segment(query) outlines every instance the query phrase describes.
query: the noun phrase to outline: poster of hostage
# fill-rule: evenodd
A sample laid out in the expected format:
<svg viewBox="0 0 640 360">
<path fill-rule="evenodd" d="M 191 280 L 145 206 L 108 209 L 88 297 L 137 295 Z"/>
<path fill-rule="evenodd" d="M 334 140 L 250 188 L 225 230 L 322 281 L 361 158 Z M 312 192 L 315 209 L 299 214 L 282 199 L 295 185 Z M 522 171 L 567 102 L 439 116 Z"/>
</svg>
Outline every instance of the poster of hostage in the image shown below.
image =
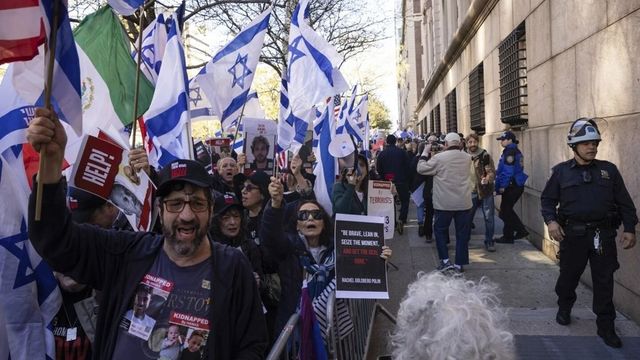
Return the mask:
<svg viewBox="0 0 640 360">
<path fill-rule="evenodd" d="M 244 152 L 246 156 L 245 175 L 248 175 L 257 170 L 263 171 L 270 175 L 273 175 L 275 154 L 276 135 L 277 131 L 275 122 L 267 119 L 261 119 L 245 118 L 243 126 L 244 132 Z"/>
<path fill-rule="evenodd" d="M 384 243 L 383 227 L 383 217 L 340 214 L 336 214 L 335 229 L 336 269 L 336 298 L 389 299 L 386 266 L 385 262 L 380 256 L 382 247 Z"/>
<path fill-rule="evenodd" d="M 100 131 L 97 137 L 88 135 L 84 139 L 80 149 L 80 154 L 71 174 L 70 185 L 108 200 L 116 206 L 121 212 L 133 229 L 140 231 L 148 231 L 152 228 L 153 194 L 154 185 L 144 171 L 134 173 L 129 162 L 129 152 L 124 144 L 120 144 L 104 132 Z"/>
</svg>

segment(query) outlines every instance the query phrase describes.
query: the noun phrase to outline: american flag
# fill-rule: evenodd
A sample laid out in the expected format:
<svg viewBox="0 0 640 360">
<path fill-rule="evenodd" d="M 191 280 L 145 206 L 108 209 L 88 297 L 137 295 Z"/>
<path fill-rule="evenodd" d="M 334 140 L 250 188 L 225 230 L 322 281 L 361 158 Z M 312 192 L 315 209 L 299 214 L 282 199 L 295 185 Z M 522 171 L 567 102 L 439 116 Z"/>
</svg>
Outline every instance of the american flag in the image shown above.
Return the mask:
<svg viewBox="0 0 640 360">
<path fill-rule="evenodd" d="M 290 151 L 285 150 L 285 151 L 278 152 L 276 156 L 277 160 L 277 164 L 279 168 L 281 171 L 288 167 L 288 152 Z"/>
<path fill-rule="evenodd" d="M 334 108 L 334 118 L 338 118 L 341 110 L 341 99 L 340 95 L 335 95 L 333 100 Z"/>
<path fill-rule="evenodd" d="M 25 61 L 30 60 L 38 54 L 38 46 L 44 43 L 46 36 L 42 13 L 39 0 L 14 0 L 10 1 L 0 1 L 0 64 L 17 61 Z"/>
</svg>

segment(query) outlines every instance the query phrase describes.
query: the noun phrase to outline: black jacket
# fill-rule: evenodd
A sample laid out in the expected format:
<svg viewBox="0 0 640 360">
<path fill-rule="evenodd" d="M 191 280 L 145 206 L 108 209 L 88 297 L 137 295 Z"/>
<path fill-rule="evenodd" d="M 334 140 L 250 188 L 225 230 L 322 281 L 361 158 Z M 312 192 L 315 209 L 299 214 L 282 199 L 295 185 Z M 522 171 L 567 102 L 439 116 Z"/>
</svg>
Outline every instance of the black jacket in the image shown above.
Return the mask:
<svg viewBox="0 0 640 360">
<path fill-rule="evenodd" d="M 103 292 L 103 298 L 99 310 L 93 354 L 94 359 L 111 359 L 116 342 L 119 321 L 134 295 L 135 288 L 152 265 L 162 248 L 164 237 L 152 233 L 106 230 L 90 225 L 74 224 L 65 205 L 65 184 L 62 180 L 59 184 L 44 185 L 42 208 L 43 219 L 36 223 L 34 219 L 35 203 L 35 192 L 31 195 L 29 205 L 29 237 L 38 252 L 54 270 L 67 274 L 79 282 Z M 222 359 L 262 359 L 267 345 L 267 332 L 258 292 L 249 262 L 239 250 L 212 242 L 212 296 L 213 307 L 209 315 L 213 335 L 207 345 L 209 358 Z"/>
<path fill-rule="evenodd" d="M 377 162 L 377 171 L 379 176 L 384 180 L 391 180 L 395 183 L 406 183 L 409 179 L 409 171 L 410 161 L 407 153 L 403 150 L 394 145 L 387 145 L 383 151 L 378 155 Z"/>
</svg>

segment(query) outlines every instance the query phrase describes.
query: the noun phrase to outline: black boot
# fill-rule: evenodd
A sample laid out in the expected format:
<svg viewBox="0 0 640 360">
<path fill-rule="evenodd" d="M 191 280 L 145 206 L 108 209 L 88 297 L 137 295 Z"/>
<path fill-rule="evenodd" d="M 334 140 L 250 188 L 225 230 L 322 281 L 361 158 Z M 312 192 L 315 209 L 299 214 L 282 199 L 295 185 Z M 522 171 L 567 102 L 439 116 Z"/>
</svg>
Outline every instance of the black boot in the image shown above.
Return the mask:
<svg viewBox="0 0 640 360">
<path fill-rule="evenodd" d="M 556 322 L 561 325 L 566 326 L 570 324 L 571 323 L 570 310 L 565 310 L 559 309 L 556 316 Z"/>
<path fill-rule="evenodd" d="M 611 347 L 616 348 L 621 348 L 622 346 L 622 342 L 621 340 L 616 333 L 614 328 L 609 328 L 607 329 L 598 329 L 597 333 L 599 337 L 600 337 L 604 340 L 605 344 Z"/>
<path fill-rule="evenodd" d="M 425 235 L 424 225 L 419 225 L 418 230 L 419 237 L 421 237 Z"/>
</svg>

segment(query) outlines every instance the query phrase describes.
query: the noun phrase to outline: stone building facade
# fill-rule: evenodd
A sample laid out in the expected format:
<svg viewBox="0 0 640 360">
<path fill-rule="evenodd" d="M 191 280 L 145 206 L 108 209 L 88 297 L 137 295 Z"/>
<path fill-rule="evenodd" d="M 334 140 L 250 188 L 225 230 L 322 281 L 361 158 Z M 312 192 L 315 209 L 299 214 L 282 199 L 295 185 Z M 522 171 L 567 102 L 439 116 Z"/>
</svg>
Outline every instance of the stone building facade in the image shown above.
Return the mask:
<svg viewBox="0 0 640 360">
<path fill-rule="evenodd" d="M 597 158 L 614 162 L 621 171 L 636 206 L 640 207 L 640 62 L 640 0 L 398 0 L 401 16 L 398 90 L 401 122 L 422 133 L 455 131 L 467 134 L 474 131 L 481 135 L 481 145 L 497 158 L 501 151 L 496 137 L 502 130 L 511 129 L 517 134 L 525 159 L 525 170 L 530 176 L 518 209 L 531 234 L 530 241 L 554 260 L 559 245 L 550 239 L 540 214 L 540 195 L 554 165 L 573 156 L 565 142 L 570 124 L 578 117 L 600 117 L 603 137 Z M 621 267 L 616 273 L 615 302 L 619 310 L 640 322 L 640 283 L 635 278 L 640 271 L 640 244 L 631 250 L 619 249 L 618 256 Z M 588 266 L 582 280 L 590 286 L 591 279 Z"/>
</svg>

